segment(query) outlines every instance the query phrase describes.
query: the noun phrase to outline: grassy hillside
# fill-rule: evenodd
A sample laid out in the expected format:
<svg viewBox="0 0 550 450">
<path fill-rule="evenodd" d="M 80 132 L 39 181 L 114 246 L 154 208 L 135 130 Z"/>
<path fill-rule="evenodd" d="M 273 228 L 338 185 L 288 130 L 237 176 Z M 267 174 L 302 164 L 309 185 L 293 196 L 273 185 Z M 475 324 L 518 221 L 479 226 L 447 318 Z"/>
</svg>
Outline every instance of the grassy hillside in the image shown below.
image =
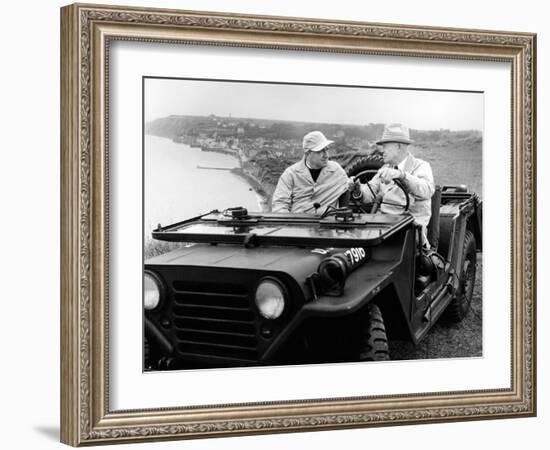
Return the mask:
<svg viewBox="0 0 550 450">
<path fill-rule="evenodd" d="M 436 184 L 442 185 L 457 184 L 464 184 L 468 186 L 469 190 L 476 193 L 483 198 L 482 187 L 482 140 L 481 136 L 473 133 L 465 137 L 458 137 L 454 136 L 448 139 L 416 141 L 412 149 L 414 155 L 427 161 L 431 164 Z"/>
</svg>

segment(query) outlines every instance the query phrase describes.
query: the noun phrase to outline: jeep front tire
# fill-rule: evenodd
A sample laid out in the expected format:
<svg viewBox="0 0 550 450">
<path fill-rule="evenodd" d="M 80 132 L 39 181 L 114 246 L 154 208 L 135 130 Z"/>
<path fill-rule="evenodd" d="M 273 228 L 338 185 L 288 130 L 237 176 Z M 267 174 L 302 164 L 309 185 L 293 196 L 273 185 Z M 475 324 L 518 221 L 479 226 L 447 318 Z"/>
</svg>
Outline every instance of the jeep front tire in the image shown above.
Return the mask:
<svg viewBox="0 0 550 450">
<path fill-rule="evenodd" d="M 380 310 L 378 306 L 374 304 L 369 304 L 367 308 L 366 320 L 359 336 L 359 354 L 358 356 L 360 361 L 385 361 L 390 359 L 387 336 L 383 318 Z"/>
</svg>

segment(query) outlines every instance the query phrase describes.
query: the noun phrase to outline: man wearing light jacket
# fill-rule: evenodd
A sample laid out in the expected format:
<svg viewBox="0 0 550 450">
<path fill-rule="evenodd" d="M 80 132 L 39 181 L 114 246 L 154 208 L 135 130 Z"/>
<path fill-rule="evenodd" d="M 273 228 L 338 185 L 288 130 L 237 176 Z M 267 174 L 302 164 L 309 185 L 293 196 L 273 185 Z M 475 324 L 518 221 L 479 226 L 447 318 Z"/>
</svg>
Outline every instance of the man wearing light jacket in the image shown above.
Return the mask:
<svg viewBox="0 0 550 450">
<path fill-rule="evenodd" d="M 304 158 L 286 169 L 280 177 L 272 199 L 272 212 L 310 213 L 323 213 L 330 206 L 337 206 L 339 198 L 346 195 L 354 186 L 353 182 L 348 178 L 345 172 L 337 162 L 330 161 L 328 155 L 328 146 L 334 142 L 329 140 L 319 131 L 312 131 L 304 136 L 302 145 L 304 152 Z"/>
<path fill-rule="evenodd" d="M 361 185 L 357 183 L 352 195 L 356 199 L 360 199 L 366 204 L 381 199 L 379 212 L 390 214 L 399 214 L 403 213 L 406 200 L 403 190 L 397 186 L 394 180 L 400 180 L 408 193 L 410 202 L 409 211 L 415 217 L 415 222 L 422 226 L 423 244 L 429 245 L 427 238 L 427 228 L 431 215 L 431 198 L 435 190 L 434 180 L 430 164 L 413 156 L 409 151 L 410 140 L 408 128 L 400 124 L 390 124 L 385 126 L 382 137 L 377 144 L 382 146 L 384 160 L 385 164 L 367 184 Z"/>
</svg>

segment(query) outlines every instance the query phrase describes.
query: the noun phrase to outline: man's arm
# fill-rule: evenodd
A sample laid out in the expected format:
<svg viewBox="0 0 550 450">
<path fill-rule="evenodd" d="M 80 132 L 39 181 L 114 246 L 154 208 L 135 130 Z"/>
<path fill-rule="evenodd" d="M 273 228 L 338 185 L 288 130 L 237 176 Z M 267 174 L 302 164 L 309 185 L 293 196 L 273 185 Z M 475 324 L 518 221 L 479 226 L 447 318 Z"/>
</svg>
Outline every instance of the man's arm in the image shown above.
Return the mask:
<svg viewBox="0 0 550 450">
<path fill-rule="evenodd" d="M 335 179 L 339 188 L 340 193 L 339 194 L 341 198 L 352 191 L 354 187 L 354 183 L 350 177 L 349 178 L 346 172 L 338 162 L 334 162 L 337 166 Z M 348 198 L 349 201 L 349 195 Z"/>
<path fill-rule="evenodd" d="M 428 162 L 422 161 L 418 167 L 414 170 L 414 174 L 404 172 L 402 179 L 410 194 L 418 199 L 423 200 L 431 198 L 435 190 L 435 186 L 431 167 Z"/>
<path fill-rule="evenodd" d="M 292 207 L 292 197 L 291 199 L 293 183 L 292 177 L 288 170 L 285 170 L 279 179 L 275 190 L 272 199 L 272 212 L 290 212 Z"/>
</svg>

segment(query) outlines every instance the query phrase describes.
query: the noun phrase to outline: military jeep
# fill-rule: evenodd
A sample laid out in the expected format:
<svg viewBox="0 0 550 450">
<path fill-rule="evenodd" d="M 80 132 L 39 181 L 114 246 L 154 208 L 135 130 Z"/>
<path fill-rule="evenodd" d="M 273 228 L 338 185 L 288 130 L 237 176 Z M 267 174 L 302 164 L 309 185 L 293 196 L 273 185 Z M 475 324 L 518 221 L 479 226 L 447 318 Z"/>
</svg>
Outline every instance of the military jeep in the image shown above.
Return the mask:
<svg viewBox="0 0 550 450">
<path fill-rule="evenodd" d="M 183 243 L 180 248 L 146 260 L 144 271 L 144 370 L 158 370 L 357 361 L 377 361 L 390 359 L 388 339 L 409 340 L 417 345 L 440 317 L 450 321 L 461 321 L 468 312 L 473 292 L 476 270 L 476 251 L 481 251 L 481 200 L 461 185 L 437 188 L 432 200 L 432 214 L 428 235 L 432 250 L 422 249 L 421 232 L 404 204 L 403 215 L 385 215 L 366 209 L 364 205 L 327 209 L 317 214 L 255 213 L 239 207 L 216 211 L 156 229 L 152 233 L 153 239 Z M 358 173 L 359 177 L 371 176 L 368 170 Z"/>
</svg>

